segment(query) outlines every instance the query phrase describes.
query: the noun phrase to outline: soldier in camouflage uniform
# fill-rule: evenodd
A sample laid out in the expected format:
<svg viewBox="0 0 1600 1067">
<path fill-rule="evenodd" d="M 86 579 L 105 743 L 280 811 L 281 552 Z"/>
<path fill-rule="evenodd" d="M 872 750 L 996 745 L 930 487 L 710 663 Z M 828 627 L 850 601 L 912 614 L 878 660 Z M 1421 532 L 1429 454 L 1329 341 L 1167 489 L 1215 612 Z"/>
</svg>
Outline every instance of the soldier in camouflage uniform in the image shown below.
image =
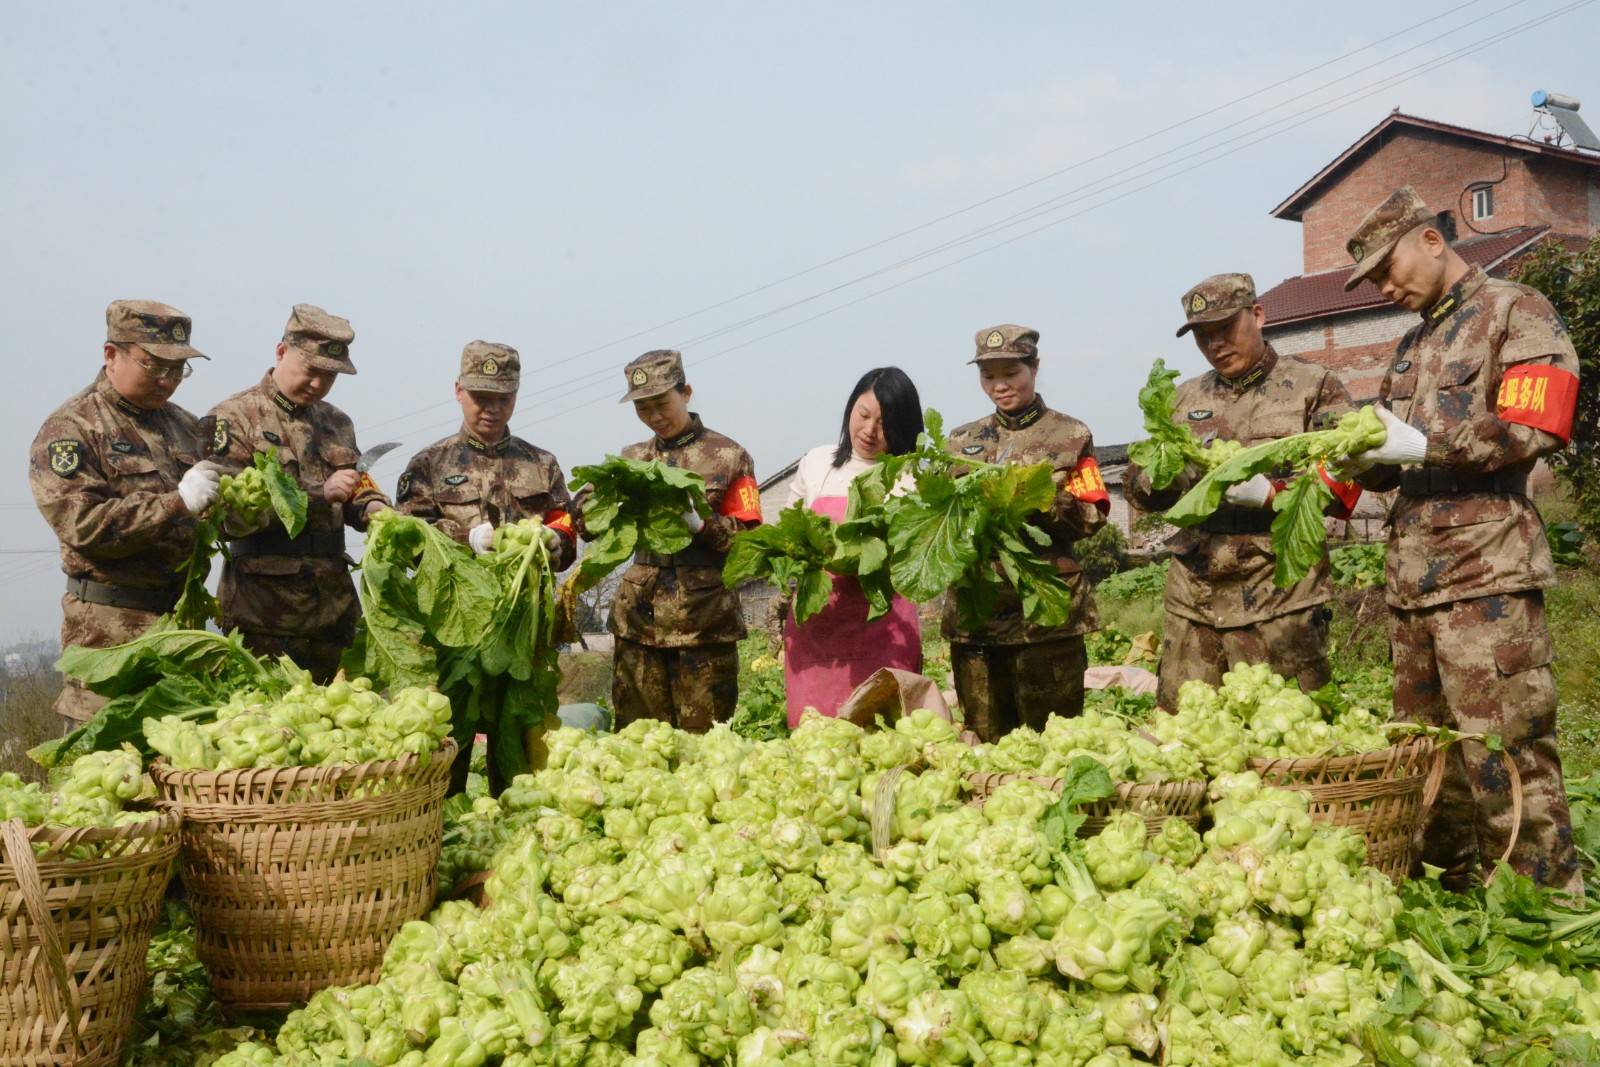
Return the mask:
<svg viewBox="0 0 1600 1067">
<path fill-rule="evenodd" d="M 990 621 L 975 631 L 961 627 L 953 597 L 947 597 L 942 632 L 950 639 L 954 681 L 966 726 L 988 743 L 1021 725 L 1042 731 L 1050 714 L 1073 716 L 1082 712 L 1087 661 L 1083 635 L 1099 626 L 1092 591 L 1071 552 L 1072 544 L 1103 527 L 1110 500 L 1100 474 L 1089 429 L 1081 421 L 1048 408 L 1036 392 L 1039 332 L 1022 326 L 1002 325 L 976 333 L 976 363 L 982 388 L 995 406 L 995 413 L 953 430 L 948 445 L 954 453 L 988 463 L 1050 464 L 1059 489 L 1053 509 L 1033 521 L 1052 541 L 1052 548 L 1038 550 L 1053 563 L 1073 594 L 1071 614 L 1062 625 L 1047 630 L 1023 619 L 1021 600 L 1009 585 L 1002 590 Z"/>
<path fill-rule="evenodd" d="M 239 628 L 249 648 L 261 655 L 285 654 L 323 683 L 336 673 L 342 651 L 352 640 L 360 610 L 349 571 L 354 562 L 344 553 L 344 526 L 364 530 L 370 515 L 390 504 L 368 475 L 355 471 L 359 452 L 350 418 L 324 400 L 338 374 L 355 374 L 348 350 L 354 335 L 348 321 L 310 305 L 295 305 L 276 351 L 276 364 L 259 383 L 228 398 L 213 408 L 204 423 L 215 455 L 228 470 L 239 470 L 251 463 L 254 453 L 274 449 L 286 472 L 306 490 L 309 500 L 306 526 L 293 540 L 269 511 L 257 530 L 229 530 L 231 561 L 224 568 L 219 593 L 224 629 Z"/>
<path fill-rule="evenodd" d="M 1404 718 L 1502 738 L 1504 754 L 1468 741 L 1451 747 L 1443 789 L 1424 833 L 1422 860 L 1443 868 L 1452 884 L 1464 883 L 1500 858 L 1514 829 L 1518 831 L 1511 866 L 1544 885 L 1582 891 L 1556 738 L 1557 703 L 1542 590 L 1556 581 L 1542 518 L 1528 496 L 1528 477 L 1538 458 L 1563 448 L 1571 438 L 1580 367 L 1563 321 L 1544 296 L 1526 286 L 1490 277 L 1455 254 L 1415 190 L 1405 186 L 1368 214 L 1346 245 L 1356 265 L 1345 288 L 1369 278 L 1389 300 L 1422 316 L 1400 341 L 1380 392 L 1388 435 L 1384 444 L 1360 458 L 1368 488 L 1399 491 L 1388 520 L 1387 597 L 1392 611 L 1396 714 Z M 1507 757 L 1519 773 L 1525 796 L 1520 827 L 1514 827 Z"/>
<path fill-rule="evenodd" d="M 1279 590 L 1273 582 L 1275 559 L 1271 544 L 1272 500 L 1287 472 L 1259 476 L 1228 491 L 1223 505 L 1199 527 L 1177 531 L 1166 543 L 1172 552 L 1165 597 L 1157 705 L 1172 712 L 1181 683 L 1194 678 L 1215 685 L 1236 662 L 1265 663 L 1309 693 L 1328 683 L 1330 675 L 1326 654 L 1326 604 L 1332 594 L 1326 554 L 1294 587 Z M 1353 407 L 1346 389 L 1332 371 L 1276 353 L 1261 334 L 1265 314 L 1249 274 L 1231 273 L 1207 278 L 1183 294 L 1185 320 L 1176 335 L 1189 333 L 1213 369 L 1178 385 L 1175 418 L 1202 440 L 1233 440 L 1252 445 L 1327 426 Z M 1162 491 L 1153 490 L 1147 473 L 1131 463 L 1124 479 L 1129 503 L 1152 513 L 1171 507 L 1204 473 L 1192 464 Z M 1346 518 L 1359 497 L 1360 488 L 1321 474 L 1335 496 L 1333 515 Z"/>
<path fill-rule="evenodd" d="M 685 515 L 695 539 L 685 551 L 664 557 L 642 550 L 623 574 L 612 603 L 609 628 L 615 636 L 612 703 L 618 729 L 639 718 L 657 718 L 687 731 L 702 732 L 731 717 L 737 702 L 738 642 L 746 633 L 737 594 L 723 586 L 722 571 L 733 535 L 761 522 L 760 500 L 751 457 L 736 441 L 703 426 L 699 416 L 687 410 L 693 391 L 685 380 L 679 352 L 659 349 L 640 356 L 624 369 L 628 390 L 621 402 L 632 402 L 641 421 L 655 432 L 650 440 L 626 447 L 621 455 L 631 460 L 656 460 L 701 474 L 713 516 L 705 520 L 692 513 Z"/>
<path fill-rule="evenodd" d="M 63 598 L 62 646 L 106 647 L 135 638 L 175 605 L 180 592 L 176 569 L 192 555 L 196 534 L 196 516 L 216 499 L 219 472 L 202 458 L 205 450 L 196 418 L 170 400 L 194 358 L 209 358 L 190 346 L 191 320 L 180 311 L 158 302 L 126 300 L 109 305 L 103 368 L 92 383 L 53 412 L 37 434 L 30 451 L 29 482 L 38 508 L 59 539 L 68 588 Z M 91 717 L 105 700 L 68 678 L 54 708 L 70 727 Z"/>
<path fill-rule="evenodd" d="M 570 496 L 559 464 L 553 455 L 509 433 L 508 422 L 514 410 L 520 379 L 520 355 L 508 346 L 475 340 L 464 348 L 455 393 L 464 413 L 461 430 L 428 446 L 413 457 L 400 478 L 396 498 L 398 510 L 433 523 L 448 536 L 480 553 L 488 551 L 495 526 L 538 517 L 545 523 L 548 543 L 557 570 L 570 566 L 575 555 Z"/>
<path fill-rule="evenodd" d="M 461 430 L 428 446 L 412 458 L 399 480 L 396 498 L 398 511 L 432 522 L 441 531 L 480 554 L 490 551 L 495 526 L 534 517 L 545 522 L 545 539 L 555 569 L 566 569 L 576 556 L 569 494 L 556 457 L 509 433 L 508 424 L 514 410 L 520 379 L 520 355 L 510 346 L 474 340 L 464 348 L 454 394 L 464 413 Z M 488 766 L 490 795 L 498 795 L 509 783 L 501 778 L 495 747 L 502 743 L 523 744 L 541 759 L 543 730 L 532 730 L 529 737 L 502 738 L 495 722 L 484 724 L 489 750 Z M 472 746 L 464 743 L 453 768 L 452 793 L 466 789 Z"/>
</svg>

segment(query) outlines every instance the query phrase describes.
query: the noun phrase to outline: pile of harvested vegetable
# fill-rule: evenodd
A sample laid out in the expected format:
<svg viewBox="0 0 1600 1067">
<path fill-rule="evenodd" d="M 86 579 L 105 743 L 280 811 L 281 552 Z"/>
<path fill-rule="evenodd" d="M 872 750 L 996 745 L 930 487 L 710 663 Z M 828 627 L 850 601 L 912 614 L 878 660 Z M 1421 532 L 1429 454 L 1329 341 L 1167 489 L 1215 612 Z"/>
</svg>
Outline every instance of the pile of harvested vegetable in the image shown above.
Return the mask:
<svg viewBox="0 0 1600 1067">
<path fill-rule="evenodd" d="M 324 991 L 286 1021 L 271 1045 L 247 1043 L 217 1062 L 219 1067 L 253 1064 L 550 1065 L 1022 1065 L 1108 1067 L 1118 1064 L 1548 1064 L 1592 1062 L 1600 1020 L 1600 911 L 1571 911 L 1507 870 L 1485 891 L 1457 897 L 1426 881 L 1400 891 L 1367 867 L 1359 836 L 1312 822 L 1303 795 L 1266 788 L 1250 773 L 1217 777 L 1205 837 L 1176 820 L 1148 839 L 1141 818 L 1120 815 L 1095 839 L 1078 840 L 1076 806 L 1111 792 L 1105 768 L 1083 757 L 1066 765 L 1063 797 L 1023 780 L 1001 788 L 980 809 L 967 805 L 962 779 L 978 758 L 943 721 L 917 715 L 879 733 L 812 716 L 786 739 L 752 743 L 721 727 L 699 737 L 638 721 L 616 735 L 553 732 L 547 769 L 519 780 L 494 806 L 518 825 L 493 861 L 486 907 L 453 900 L 396 936 L 377 985 Z M 882 777 L 910 753 L 927 769 L 895 782 L 894 843 L 880 862 L 868 849 L 868 813 Z"/>
</svg>

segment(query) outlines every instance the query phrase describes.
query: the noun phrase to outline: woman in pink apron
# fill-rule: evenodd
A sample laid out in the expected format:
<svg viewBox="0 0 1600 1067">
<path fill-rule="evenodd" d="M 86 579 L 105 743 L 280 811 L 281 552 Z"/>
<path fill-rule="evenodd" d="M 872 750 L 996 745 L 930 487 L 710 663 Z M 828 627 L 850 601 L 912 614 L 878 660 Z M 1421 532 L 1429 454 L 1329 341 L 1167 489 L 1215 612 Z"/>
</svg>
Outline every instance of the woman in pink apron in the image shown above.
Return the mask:
<svg viewBox="0 0 1600 1067">
<path fill-rule="evenodd" d="M 896 594 L 887 614 L 867 622 L 868 604 L 855 577 L 835 576 L 828 606 L 801 625 L 789 618 L 784 629 L 784 656 L 788 721 L 794 727 L 807 707 L 832 717 L 851 692 L 878 668 L 887 666 L 915 672 L 921 670 L 921 635 L 917 606 Z M 800 460 L 787 503 L 800 502 L 837 522 L 844 520 L 850 482 L 884 455 L 910 452 L 924 426 L 916 387 L 902 370 L 889 366 L 865 373 L 850 394 L 837 443 L 815 447 Z"/>
</svg>

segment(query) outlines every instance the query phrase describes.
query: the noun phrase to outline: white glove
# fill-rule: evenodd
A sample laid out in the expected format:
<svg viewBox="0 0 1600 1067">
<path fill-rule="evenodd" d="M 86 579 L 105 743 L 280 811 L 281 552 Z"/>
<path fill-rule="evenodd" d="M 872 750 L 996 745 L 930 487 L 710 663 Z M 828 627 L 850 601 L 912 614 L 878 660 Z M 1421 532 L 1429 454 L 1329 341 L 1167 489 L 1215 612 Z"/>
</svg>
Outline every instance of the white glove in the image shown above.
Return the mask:
<svg viewBox="0 0 1600 1067">
<path fill-rule="evenodd" d="M 704 527 L 704 521 L 694 509 L 686 511 L 683 515 L 683 519 L 688 529 L 691 534 L 698 534 Z"/>
<path fill-rule="evenodd" d="M 490 522 L 482 522 L 469 531 L 468 540 L 469 545 L 479 556 L 491 552 L 494 528 Z"/>
<path fill-rule="evenodd" d="M 180 479 L 177 491 L 184 505 L 190 514 L 197 515 L 201 513 L 214 502 L 218 494 L 220 477 L 218 470 L 207 462 L 202 461 L 188 469 Z"/>
<path fill-rule="evenodd" d="M 1427 439 L 1425 434 L 1401 420 L 1385 407 L 1379 405 L 1376 409 L 1378 417 L 1385 425 L 1387 433 L 1384 443 L 1361 454 L 1361 458 L 1373 464 L 1395 465 L 1421 462 L 1426 458 Z"/>
<path fill-rule="evenodd" d="M 1225 501 L 1236 506 L 1251 508 L 1264 508 L 1270 505 L 1277 489 L 1264 474 L 1259 473 L 1250 479 L 1227 488 L 1224 495 Z"/>
</svg>

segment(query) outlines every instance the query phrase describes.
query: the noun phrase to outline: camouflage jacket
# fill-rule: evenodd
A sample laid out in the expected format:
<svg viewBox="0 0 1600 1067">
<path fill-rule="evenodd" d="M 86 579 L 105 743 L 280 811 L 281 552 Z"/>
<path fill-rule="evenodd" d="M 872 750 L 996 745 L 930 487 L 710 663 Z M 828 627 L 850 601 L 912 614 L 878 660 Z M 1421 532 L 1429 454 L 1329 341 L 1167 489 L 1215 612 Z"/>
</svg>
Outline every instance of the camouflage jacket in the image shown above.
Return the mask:
<svg viewBox="0 0 1600 1067">
<path fill-rule="evenodd" d="M 622 576 L 612 604 L 609 629 L 620 638 L 656 647 L 684 647 L 738 641 L 746 632 L 737 593 L 724 587 L 721 572 L 734 534 L 761 522 L 760 501 L 751 456 L 737 442 L 704 426 L 696 414 L 688 431 L 669 442 L 656 438 L 624 448 L 622 457 L 642 461 L 654 460 L 699 473 L 705 480 L 706 494 L 713 514 L 688 549 L 667 558 L 641 551 Z"/>
<path fill-rule="evenodd" d="M 1541 294 L 1521 284 L 1491 278 L 1475 267 L 1401 339 L 1379 394 L 1395 414 L 1427 435 L 1427 456 L 1420 470 L 1375 466 L 1361 479 L 1370 489 L 1401 489 L 1391 508 L 1387 577 L 1388 602 L 1395 608 L 1417 609 L 1460 600 L 1547 587 L 1554 583 L 1554 568 L 1541 517 L 1527 495 L 1526 480 L 1538 458 L 1561 449 L 1570 437 L 1580 367 L 1562 318 Z"/>
<path fill-rule="evenodd" d="M 399 480 L 396 497 L 398 510 L 426 520 L 458 542 L 466 544 L 470 529 L 484 522 L 499 525 L 537 517 L 563 535 L 554 554 L 557 570 L 571 565 L 575 554 L 570 514 L 572 503 L 559 463 L 552 454 L 508 433 L 497 444 L 487 444 L 463 430 L 426 447 L 412 458 Z"/>
<path fill-rule="evenodd" d="M 120 397 L 102 371 L 93 382 L 54 411 L 39 430 L 30 450 L 29 483 L 38 508 L 60 541 L 62 569 L 69 576 L 132 589 L 178 591 L 177 569 L 189 558 L 194 546 L 196 523 L 175 491 L 182 474 L 205 455 L 199 424 L 192 414 L 170 402 L 153 411 L 142 410 Z"/>
<path fill-rule="evenodd" d="M 1178 531 L 1166 541 L 1172 552 L 1165 599 L 1166 611 L 1211 627 L 1224 628 L 1247 626 L 1321 604 L 1331 598 L 1331 584 L 1326 556 L 1290 589 L 1278 589 L 1273 582 L 1275 562 L 1269 529 L 1271 509 L 1232 508 L 1225 504 L 1208 524 Z M 1175 414 L 1200 440 L 1234 440 L 1251 445 L 1329 426 L 1354 406 L 1345 387 L 1333 372 L 1298 359 L 1281 357 L 1269 347 L 1264 364 L 1240 383 L 1231 383 L 1213 370 L 1179 384 Z M 1199 479 L 1200 471 L 1189 467 L 1163 491 L 1153 491 L 1147 473 L 1131 463 L 1124 479 L 1129 502 L 1142 511 L 1161 511 L 1173 505 Z M 1233 530 L 1234 526 L 1261 523 L 1261 529 Z"/>
<path fill-rule="evenodd" d="M 336 638 L 352 632 L 358 611 L 348 569 L 352 562 L 343 551 L 343 527 L 365 528 L 364 508 L 374 500 L 388 501 L 375 484 L 365 477 L 352 500 L 338 505 L 323 499 L 323 485 L 335 471 L 353 469 L 360 455 L 350 417 L 324 400 L 302 407 L 279 393 L 269 372 L 257 385 L 237 393 L 215 406 L 202 423 L 217 462 L 227 470 L 238 470 L 251 463 L 254 453 L 274 449 L 286 472 L 300 483 L 309 496 L 306 526 L 293 552 L 283 542 L 284 532 L 273 516 L 266 519 L 267 529 L 240 538 L 247 545 L 268 545 L 268 550 L 241 556 L 225 566 L 219 595 L 225 627 L 283 636 Z"/>
<path fill-rule="evenodd" d="M 1072 544 L 1103 527 L 1110 500 L 1101 478 L 1089 428 L 1076 418 L 1051 410 L 1037 396 L 1033 404 L 1016 416 L 996 413 L 954 429 L 948 441 L 951 451 L 986 463 L 1050 464 L 1059 490 L 1053 509 L 1034 520 L 1034 525 L 1050 537 L 1053 546 L 1039 552 L 1053 563 L 1072 592 L 1073 604 L 1068 621 L 1053 629 L 1043 629 L 1023 619 L 1021 601 L 1008 583 L 1001 592 L 991 619 L 978 632 L 961 629 L 953 597 L 946 597 L 942 631 L 950 640 L 979 644 L 1013 645 L 1038 643 L 1083 634 L 1099 627 L 1092 591 L 1071 551 Z"/>
</svg>

